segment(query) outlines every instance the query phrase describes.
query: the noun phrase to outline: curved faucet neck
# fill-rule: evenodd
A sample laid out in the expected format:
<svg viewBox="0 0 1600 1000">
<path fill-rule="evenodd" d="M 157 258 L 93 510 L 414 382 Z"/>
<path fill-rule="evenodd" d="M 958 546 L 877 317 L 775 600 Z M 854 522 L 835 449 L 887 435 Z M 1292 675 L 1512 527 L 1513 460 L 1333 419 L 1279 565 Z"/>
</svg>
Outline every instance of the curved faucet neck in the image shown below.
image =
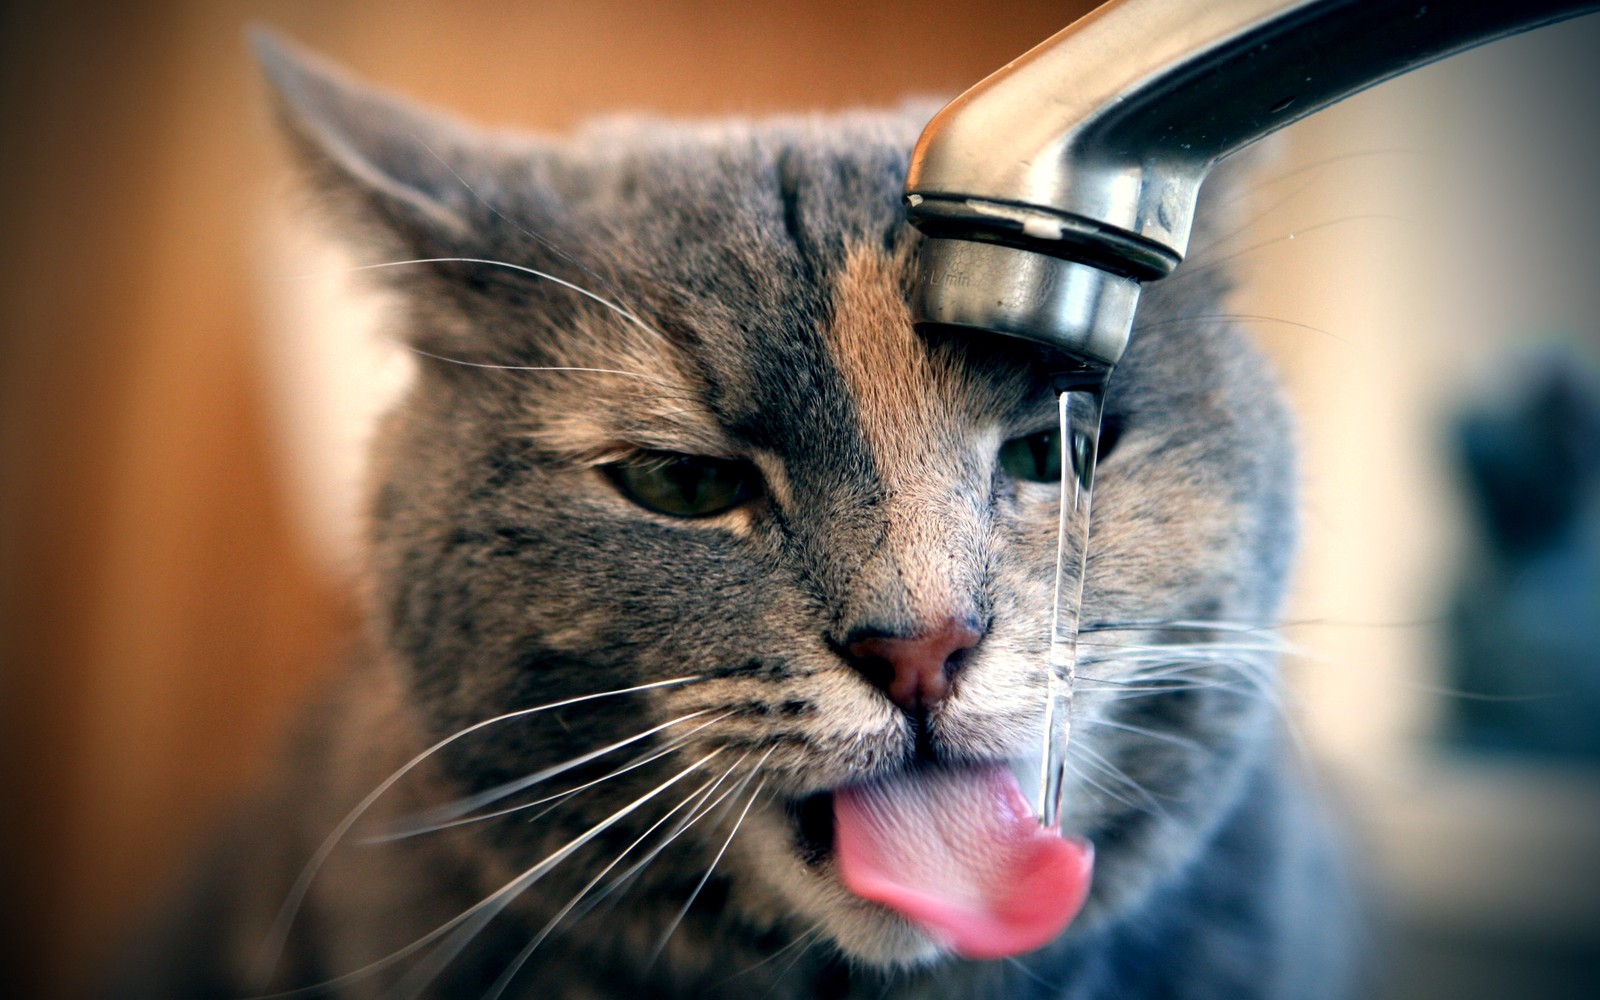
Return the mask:
<svg viewBox="0 0 1600 1000">
<path fill-rule="evenodd" d="M 921 322 L 964 326 L 1034 339 L 1110 365 L 1121 355 L 1137 302 L 1139 283 L 1166 277 L 1186 253 L 1199 188 L 1217 160 L 1263 136 L 1375 83 L 1477 44 L 1600 8 L 1600 0 L 1534 0 L 1424 5 L 1413 0 L 1112 0 L 957 97 L 930 122 L 914 150 L 906 188 L 908 217 L 928 238 L 914 307 Z"/>
</svg>

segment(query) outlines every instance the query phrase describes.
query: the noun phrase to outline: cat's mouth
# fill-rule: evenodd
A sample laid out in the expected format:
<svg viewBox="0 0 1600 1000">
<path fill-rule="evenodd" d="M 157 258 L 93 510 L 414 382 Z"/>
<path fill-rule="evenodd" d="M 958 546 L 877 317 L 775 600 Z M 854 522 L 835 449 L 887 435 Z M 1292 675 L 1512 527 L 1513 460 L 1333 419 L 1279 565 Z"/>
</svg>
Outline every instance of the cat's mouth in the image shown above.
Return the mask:
<svg viewBox="0 0 1600 1000">
<path fill-rule="evenodd" d="M 795 848 L 802 861 L 810 868 L 818 868 L 832 858 L 834 843 L 834 796 L 832 791 L 825 791 L 797 800 L 789 800 L 784 804 L 794 835 Z"/>
<path fill-rule="evenodd" d="M 799 858 L 813 870 L 831 868 L 845 889 L 900 916 L 948 949 L 969 958 L 1000 958 L 1031 951 L 1055 938 L 1077 914 L 1087 897 L 1094 860 L 1090 842 L 1041 827 L 1010 765 L 998 762 L 952 766 L 925 766 L 811 795 L 785 804 Z"/>
</svg>

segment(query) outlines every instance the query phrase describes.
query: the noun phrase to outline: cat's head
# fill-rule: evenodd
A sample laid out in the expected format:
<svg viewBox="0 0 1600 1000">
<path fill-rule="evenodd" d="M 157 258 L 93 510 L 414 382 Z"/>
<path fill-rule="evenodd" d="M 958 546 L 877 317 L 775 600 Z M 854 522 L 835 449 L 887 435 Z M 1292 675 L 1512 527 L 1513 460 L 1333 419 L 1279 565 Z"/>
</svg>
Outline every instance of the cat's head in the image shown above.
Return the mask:
<svg viewBox="0 0 1600 1000">
<path fill-rule="evenodd" d="M 515 709 L 658 684 L 488 726 L 437 754 L 462 796 L 503 788 L 572 761 L 573 767 L 508 798 L 475 800 L 482 813 L 596 781 L 527 824 L 528 810 L 481 826 L 483 850 L 525 868 L 576 840 L 580 843 L 521 904 L 551 914 L 596 876 L 621 877 L 622 919 L 665 930 L 708 872 L 687 922 L 732 933 L 812 930 L 856 960 L 907 966 L 945 953 L 936 936 L 843 887 L 831 839 L 834 790 L 920 770 L 1038 764 L 1060 493 L 1048 455 L 1057 416 L 1045 358 L 1024 343 L 913 329 L 905 303 L 920 238 L 905 226 L 900 196 L 909 152 L 931 109 L 729 123 L 603 122 L 562 140 L 480 133 L 370 91 L 272 45 L 265 52 L 292 138 L 314 183 L 398 296 L 396 334 L 419 353 L 416 383 L 381 428 L 371 480 L 370 575 L 373 625 L 434 740 Z M 1082 926 L 1132 902 L 1195 853 L 1225 801 L 1262 724 L 1266 660 L 1229 627 L 1267 622 L 1276 612 L 1291 544 L 1290 464 L 1285 415 L 1255 353 L 1216 314 L 1222 284 L 1200 259 L 1147 295 L 1129 352 L 1112 379 L 1088 566 L 1064 828 L 1095 843 L 1098 869 Z M 634 867 L 683 826 L 652 864 Z"/>
</svg>

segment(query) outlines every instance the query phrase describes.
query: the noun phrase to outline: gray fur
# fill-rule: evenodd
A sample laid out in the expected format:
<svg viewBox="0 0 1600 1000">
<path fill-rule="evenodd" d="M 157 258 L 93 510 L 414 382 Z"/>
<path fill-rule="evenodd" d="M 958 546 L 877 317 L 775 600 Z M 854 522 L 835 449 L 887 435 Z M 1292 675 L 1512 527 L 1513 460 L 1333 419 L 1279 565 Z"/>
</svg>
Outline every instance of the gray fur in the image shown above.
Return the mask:
<svg viewBox="0 0 1600 1000">
<path fill-rule="evenodd" d="M 564 141 L 484 136 L 369 91 L 270 40 L 260 50 L 310 180 L 346 230 L 363 232 L 375 262 L 448 256 L 505 261 L 560 276 L 634 313 L 638 323 L 552 282 L 491 264 L 417 264 L 380 271 L 404 305 L 400 336 L 425 353 L 415 388 L 383 424 L 372 472 L 367 652 L 311 724 L 278 789 L 221 852 L 170 948 L 142 953 L 149 994 L 234 997 L 264 990 L 243 972 L 304 860 L 351 805 L 417 751 L 479 721 L 517 708 L 693 674 L 705 681 L 591 702 L 486 728 L 447 746 L 387 795 L 356 829 L 369 833 L 688 713 L 707 725 L 671 754 L 575 796 L 531 823 L 526 812 L 374 847 L 341 846 L 312 885 L 269 985 L 282 990 L 341 975 L 407 946 L 689 763 L 715 752 L 711 763 L 559 864 L 424 982 L 417 955 L 333 989 L 340 996 L 482 996 L 547 919 L 670 807 L 730 764 L 727 805 L 691 828 L 607 905 L 567 922 L 529 957 L 506 994 L 531 997 L 829 997 L 1316 998 L 1340 995 L 1347 964 L 1343 908 L 1328 846 L 1287 756 L 1270 697 L 1274 667 L 1269 645 L 1293 546 L 1293 465 L 1287 415 L 1259 356 L 1218 314 L 1223 285 L 1200 249 L 1176 278 L 1148 289 L 1139 328 L 1107 401 L 1121 439 L 1100 470 L 1084 619 L 1089 623 L 1066 824 L 1096 843 L 1096 883 L 1086 911 L 1053 946 L 1013 963 L 952 959 L 894 917 L 843 892 L 826 857 L 803 860 L 783 802 L 916 763 L 913 724 L 836 652 L 855 629 L 909 631 L 932 614 L 962 614 L 987 630 L 922 739 L 921 753 L 947 762 L 1025 756 L 1035 751 L 1054 558 L 1054 489 L 1000 476 L 993 457 L 1000 441 L 1049 427 L 1054 401 L 1026 350 L 893 331 L 914 355 L 907 427 L 887 450 L 831 334 L 861 292 L 850 272 L 864 257 L 888 263 L 884 296 L 900 305 L 916 247 L 898 202 L 908 152 L 930 109 L 752 123 L 602 122 Z M 633 506 L 596 469 L 633 446 L 751 460 L 764 472 L 770 495 L 730 515 L 684 522 Z M 747 819 L 657 959 L 650 956 L 750 801 Z M 1156 667 L 1190 669 L 1183 689 L 1116 695 Z M 555 790 L 624 763 L 644 743 L 562 777 Z M 456 364 L 614 369 L 633 374 L 500 370 Z M 1181 623 L 1259 624 L 1261 633 Z"/>
</svg>

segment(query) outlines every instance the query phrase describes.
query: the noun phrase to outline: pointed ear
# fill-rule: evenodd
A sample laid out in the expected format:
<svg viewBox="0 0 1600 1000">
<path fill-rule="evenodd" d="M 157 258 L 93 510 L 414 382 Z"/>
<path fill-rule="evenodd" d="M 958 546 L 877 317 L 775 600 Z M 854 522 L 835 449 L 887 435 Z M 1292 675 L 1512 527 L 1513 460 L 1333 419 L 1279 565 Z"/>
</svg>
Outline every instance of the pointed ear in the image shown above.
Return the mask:
<svg viewBox="0 0 1600 1000">
<path fill-rule="evenodd" d="M 250 42 L 276 94 L 277 110 L 299 161 L 336 209 L 353 212 L 360 221 L 380 227 L 418 254 L 438 253 L 467 242 L 472 230 L 473 195 L 460 172 L 480 139 L 466 128 L 439 115 L 423 112 L 355 80 L 338 67 L 259 25 L 250 29 Z"/>
</svg>

